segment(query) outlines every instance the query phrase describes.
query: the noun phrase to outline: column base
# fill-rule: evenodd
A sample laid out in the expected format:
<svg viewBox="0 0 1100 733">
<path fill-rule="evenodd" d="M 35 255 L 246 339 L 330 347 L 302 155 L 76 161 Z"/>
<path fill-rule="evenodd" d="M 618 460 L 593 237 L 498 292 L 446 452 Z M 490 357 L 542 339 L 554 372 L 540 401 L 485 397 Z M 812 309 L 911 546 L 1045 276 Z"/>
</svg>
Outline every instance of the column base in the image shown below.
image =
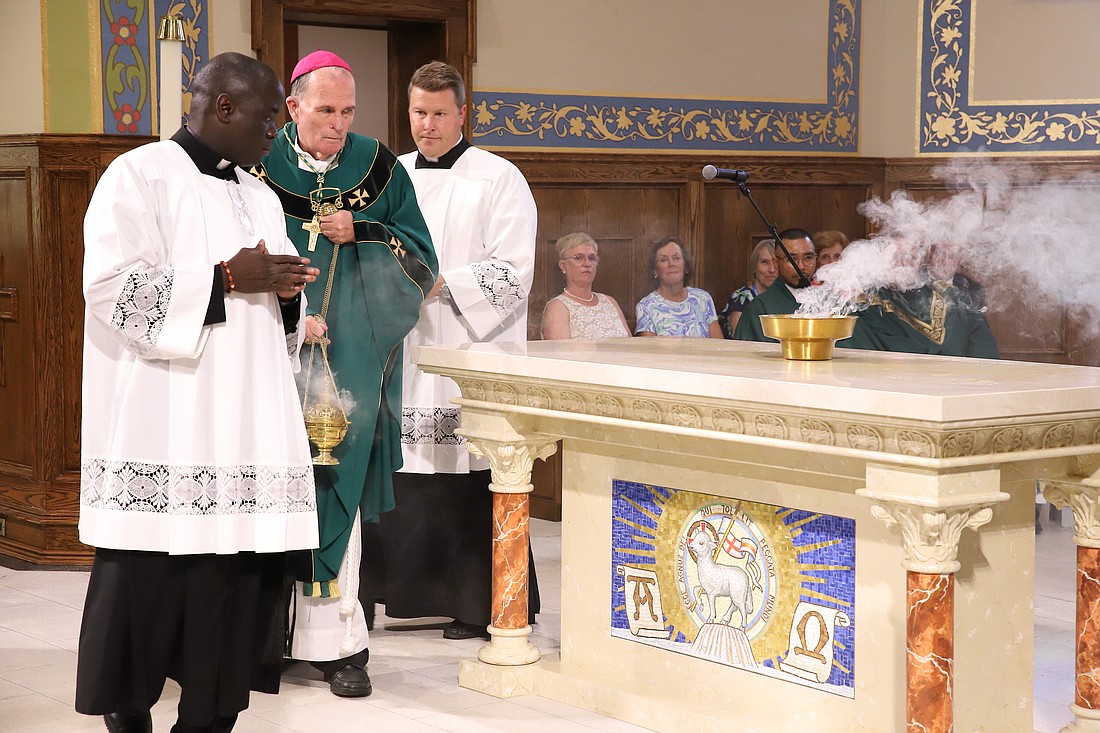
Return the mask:
<svg viewBox="0 0 1100 733">
<path fill-rule="evenodd" d="M 528 641 L 532 628 L 528 625 L 518 629 L 503 629 L 491 625 L 487 628 L 491 636 L 491 640 L 480 648 L 477 655 L 479 660 L 491 665 L 515 667 L 533 664 L 539 660 L 541 656 L 539 649 Z"/>
<path fill-rule="evenodd" d="M 1100 733 L 1100 711 L 1090 709 L 1081 707 L 1075 704 L 1071 704 L 1070 708 L 1075 717 L 1075 721 L 1062 728 L 1060 733 Z"/>
<path fill-rule="evenodd" d="M 535 668 L 531 666 L 503 666 L 471 660 L 460 660 L 458 681 L 461 687 L 478 691 L 504 699 L 532 694 L 534 687 L 533 672 Z"/>
</svg>

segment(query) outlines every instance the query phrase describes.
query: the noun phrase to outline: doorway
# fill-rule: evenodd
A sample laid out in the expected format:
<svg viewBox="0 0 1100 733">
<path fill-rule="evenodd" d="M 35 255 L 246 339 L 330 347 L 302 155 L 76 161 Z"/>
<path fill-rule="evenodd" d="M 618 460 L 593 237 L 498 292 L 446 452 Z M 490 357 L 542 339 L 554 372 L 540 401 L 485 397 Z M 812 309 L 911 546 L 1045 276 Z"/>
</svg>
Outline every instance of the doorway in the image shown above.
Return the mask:
<svg viewBox="0 0 1100 733">
<path fill-rule="evenodd" d="M 462 74 L 469 88 L 473 87 L 472 71 L 476 45 L 475 30 L 476 0 L 423 0 L 414 4 L 398 0 L 252 0 L 252 43 L 258 59 L 270 65 L 289 88 L 289 74 L 301 51 L 314 50 L 309 41 L 302 46 L 302 36 L 343 37 L 353 50 L 360 45 L 374 47 L 358 49 L 377 59 L 383 33 L 385 41 L 385 65 L 386 113 L 385 138 L 378 131 L 365 133 L 381 139 L 397 154 L 415 149 L 407 120 L 407 82 L 418 66 L 433 60 L 442 60 L 456 67 Z M 382 76 L 368 73 L 362 83 L 365 88 L 381 87 Z M 469 140 L 471 119 L 468 114 L 465 133 Z M 372 104 L 366 97 L 359 104 Z"/>
</svg>

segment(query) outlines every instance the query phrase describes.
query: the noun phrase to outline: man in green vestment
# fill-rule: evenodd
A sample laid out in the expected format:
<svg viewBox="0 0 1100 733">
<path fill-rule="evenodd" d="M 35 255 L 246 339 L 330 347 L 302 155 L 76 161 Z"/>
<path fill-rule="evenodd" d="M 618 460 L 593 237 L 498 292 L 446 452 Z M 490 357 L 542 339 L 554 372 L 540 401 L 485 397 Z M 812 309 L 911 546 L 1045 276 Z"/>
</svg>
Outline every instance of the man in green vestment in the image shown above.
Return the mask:
<svg viewBox="0 0 1100 733">
<path fill-rule="evenodd" d="M 946 280 L 936 280 L 929 284 L 907 290 L 885 289 L 869 298 L 869 307 L 858 313 L 856 347 L 896 352 L 998 359 L 999 353 L 996 341 L 983 314 L 967 293 Z"/>
<path fill-rule="evenodd" d="M 799 305 L 792 291 L 804 286 L 798 272 L 781 248 L 777 247 L 775 253 L 779 276 L 772 286 L 747 306 L 735 329 L 733 338 L 738 340 L 778 342 L 764 335 L 760 320 L 760 315 L 781 315 L 794 313 Z M 797 263 L 798 267 L 808 280 L 812 280 L 817 268 L 816 253 L 811 235 L 803 229 L 789 228 L 780 232 L 779 236 L 787 250 Z"/>
<path fill-rule="evenodd" d="M 315 467 L 321 545 L 301 564 L 294 598 L 290 658 L 310 661 L 324 673 L 334 694 L 350 697 L 368 696 L 372 690 L 365 668 L 368 655 L 366 617 L 357 597 L 361 554 L 359 517 L 368 522 L 394 507 L 392 475 L 400 466 L 402 341 L 418 320 L 420 305 L 439 275 L 437 258 L 408 174 L 395 155 L 377 140 L 348 131 L 355 112 L 355 82 L 347 63 L 329 51 L 317 51 L 300 60 L 294 71 L 287 103 L 292 121 L 281 129 L 270 153 L 253 172 L 281 197 L 289 237 L 322 273 L 307 290 L 306 342 L 327 344 L 327 356 L 338 390 L 349 392 L 355 403 L 346 437 L 332 452 L 340 464 Z M 331 384 L 326 371 L 312 373 L 310 394 Z M 319 346 L 314 353 L 315 365 L 323 361 Z"/>
</svg>

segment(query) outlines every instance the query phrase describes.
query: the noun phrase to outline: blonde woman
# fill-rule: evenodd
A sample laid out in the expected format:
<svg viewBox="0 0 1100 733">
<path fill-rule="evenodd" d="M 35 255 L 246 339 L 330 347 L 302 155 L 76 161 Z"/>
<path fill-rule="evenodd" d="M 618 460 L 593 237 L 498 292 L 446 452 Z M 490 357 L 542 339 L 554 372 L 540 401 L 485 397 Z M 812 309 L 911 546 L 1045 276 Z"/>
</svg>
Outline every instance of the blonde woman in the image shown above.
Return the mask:
<svg viewBox="0 0 1100 733">
<path fill-rule="evenodd" d="M 577 338 L 593 339 L 631 336 L 623 313 L 615 299 L 607 295 L 593 292 L 592 287 L 599 261 L 598 246 L 592 237 L 582 231 L 561 236 L 557 241 L 556 247 L 559 268 L 563 274 L 565 286 L 561 294 L 550 300 L 544 309 L 542 321 L 542 335 L 545 340 Z"/>
</svg>

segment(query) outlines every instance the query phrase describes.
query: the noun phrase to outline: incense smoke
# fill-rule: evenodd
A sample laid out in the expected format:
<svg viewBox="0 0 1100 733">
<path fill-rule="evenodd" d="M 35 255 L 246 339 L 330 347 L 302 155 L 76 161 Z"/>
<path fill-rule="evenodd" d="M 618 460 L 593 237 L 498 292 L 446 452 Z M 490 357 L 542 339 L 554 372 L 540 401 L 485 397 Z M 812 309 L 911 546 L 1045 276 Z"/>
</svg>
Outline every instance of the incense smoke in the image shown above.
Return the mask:
<svg viewBox="0 0 1100 733">
<path fill-rule="evenodd" d="M 318 348 L 311 368 L 305 364 L 296 376 L 296 380 L 299 392 L 307 408 L 311 405 L 334 404 L 339 404 L 346 416 L 350 416 L 357 403 L 348 389 L 337 389 L 339 382 L 338 375 L 333 372 L 331 379 Z"/>
<path fill-rule="evenodd" d="M 949 197 L 918 202 L 902 191 L 895 192 L 887 202 L 875 197 L 858 208 L 879 230 L 871 239 L 853 242 L 844 252 L 840 261 L 821 268 L 816 275 L 823 285 L 797 291 L 801 315 L 847 314 L 861 309 L 857 297 L 884 289 L 910 290 L 940 279 L 950 280 L 957 269 L 985 286 L 986 301 L 993 311 L 1017 300 L 1032 308 L 1060 306 L 1086 316 L 1094 324 L 1100 311 L 1100 177 L 1086 173 L 1071 180 L 1043 181 L 1027 168 L 1010 164 L 955 161 L 932 172 L 956 192 Z"/>
</svg>

